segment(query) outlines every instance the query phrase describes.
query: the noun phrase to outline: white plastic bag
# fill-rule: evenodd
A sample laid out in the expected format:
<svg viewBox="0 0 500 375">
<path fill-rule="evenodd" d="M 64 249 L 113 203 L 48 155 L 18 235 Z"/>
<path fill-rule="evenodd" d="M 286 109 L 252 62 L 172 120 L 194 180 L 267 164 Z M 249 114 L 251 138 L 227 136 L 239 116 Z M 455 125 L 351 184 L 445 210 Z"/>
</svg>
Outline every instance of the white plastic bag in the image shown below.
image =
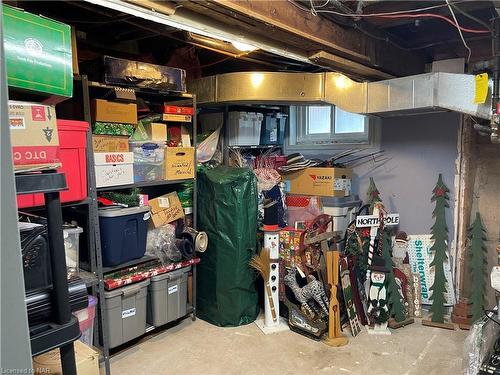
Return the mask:
<svg viewBox="0 0 500 375">
<path fill-rule="evenodd" d="M 205 140 L 198 144 L 197 149 L 197 161 L 200 163 L 204 163 L 210 161 L 213 157 L 217 149 L 219 139 L 220 131 L 221 127 L 218 127 L 213 133 L 208 136 Z"/>
</svg>

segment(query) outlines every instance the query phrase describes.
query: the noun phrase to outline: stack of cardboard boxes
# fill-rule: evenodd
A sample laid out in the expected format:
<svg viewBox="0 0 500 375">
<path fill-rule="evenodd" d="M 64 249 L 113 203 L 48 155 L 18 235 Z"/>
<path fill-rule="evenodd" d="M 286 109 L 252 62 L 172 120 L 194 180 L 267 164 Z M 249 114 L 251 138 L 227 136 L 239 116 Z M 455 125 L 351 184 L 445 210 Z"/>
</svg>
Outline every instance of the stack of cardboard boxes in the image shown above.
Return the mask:
<svg viewBox="0 0 500 375">
<path fill-rule="evenodd" d="M 183 107 L 167 105 L 162 106 L 162 114 L 148 116 L 138 121 L 137 116 L 137 104 L 96 99 L 93 103 L 93 115 L 94 119 L 93 134 L 93 142 L 97 187 L 115 186 L 147 181 L 188 179 L 194 177 L 194 149 L 191 145 L 190 135 L 193 112 L 193 107 Z"/>
<path fill-rule="evenodd" d="M 133 168 L 133 155 L 129 150 L 128 138 L 132 135 L 137 124 L 137 103 L 116 102 L 105 100 L 97 99 L 93 101 L 93 146 L 95 166 L 96 182 L 97 187 L 113 186 L 131 184 L 134 182 Z"/>
</svg>

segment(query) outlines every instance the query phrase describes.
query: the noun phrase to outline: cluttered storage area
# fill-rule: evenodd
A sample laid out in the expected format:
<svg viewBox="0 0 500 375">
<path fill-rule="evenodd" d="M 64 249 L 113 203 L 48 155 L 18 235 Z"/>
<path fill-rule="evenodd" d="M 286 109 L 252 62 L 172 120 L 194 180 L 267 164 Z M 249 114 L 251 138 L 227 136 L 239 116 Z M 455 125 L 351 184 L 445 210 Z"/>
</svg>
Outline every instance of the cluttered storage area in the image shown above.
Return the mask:
<svg viewBox="0 0 500 375">
<path fill-rule="evenodd" d="M 302 372 L 313 374 L 500 374 L 500 193 L 500 9 L 491 1 L 210 1 L 89 0 L 83 1 L 3 1 L 0 14 L 0 76 L 2 189 L 1 193 L 2 283 L 1 368 L 5 373 L 102 374 L 265 374 Z"/>
</svg>

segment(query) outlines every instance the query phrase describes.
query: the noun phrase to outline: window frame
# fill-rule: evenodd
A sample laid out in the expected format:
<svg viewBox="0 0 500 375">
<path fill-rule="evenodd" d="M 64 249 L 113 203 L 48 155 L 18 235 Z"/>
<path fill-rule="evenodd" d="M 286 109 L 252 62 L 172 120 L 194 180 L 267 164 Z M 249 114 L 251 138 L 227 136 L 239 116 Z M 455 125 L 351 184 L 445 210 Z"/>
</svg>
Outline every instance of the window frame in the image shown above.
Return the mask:
<svg viewBox="0 0 500 375">
<path fill-rule="evenodd" d="M 315 105 L 298 105 L 290 107 L 290 126 L 295 122 L 295 131 L 289 133 L 295 135 L 294 143 L 290 143 L 291 138 L 289 138 L 289 147 L 295 147 L 308 148 L 320 146 L 350 145 L 365 146 L 371 144 L 371 135 L 373 126 L 371 125 L 372 121 L 369 116 L 365 116 L 364 121 L 364 132 L 339 133 L 335 131 L 335 121 L 337 113 L 337 107 L 334 105 L 327 105 L 330 109 L 330 133 L 324 133 L 308 134 L 309 120 L 309 107 Z M 292 115 L 293 111 L 296 113 Z"/>
</svg>

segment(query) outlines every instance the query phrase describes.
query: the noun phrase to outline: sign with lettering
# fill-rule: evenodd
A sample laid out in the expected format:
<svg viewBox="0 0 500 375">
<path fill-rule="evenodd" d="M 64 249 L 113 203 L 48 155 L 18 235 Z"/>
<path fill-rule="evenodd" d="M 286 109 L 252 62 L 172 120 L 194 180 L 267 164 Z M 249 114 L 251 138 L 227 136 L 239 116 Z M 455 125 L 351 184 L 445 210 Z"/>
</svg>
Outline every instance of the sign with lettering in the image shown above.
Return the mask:
<svg viewBox="0 0 500 375">
<path fill-rule="evenodd" d="M 366 215 L 362 216 L 358 216 L 356 219 L 356 227 L 377 227 L 380 225 L 379 216 L 377 215 Z M 388 214 L 383 217 L 385 226 L 399 225 L 399 214 Z"/>
<path fill-rule="evenodd" d="M 434 280 L 434 268 L 430 266 L 434 256 L 433 252 L 430 251 L 434 241 L 429 233 L 428 235 L 408 235 L 408 250 L 409 260 L 413 273 L 418 274 L 420 278 L 420 283 L 422 300 L 422 304 L 427 305 L 433 303 L 430 299 L 432 292 L 430 288 L 432 287 Z M 445 306 L 452 306 L 455 302 L 454 286 L 452 280 L 449 257 L 443 264 L 445 276 L 448 281 L 446 284 L 445 301 L 446 299 Z"/>
</svg>

